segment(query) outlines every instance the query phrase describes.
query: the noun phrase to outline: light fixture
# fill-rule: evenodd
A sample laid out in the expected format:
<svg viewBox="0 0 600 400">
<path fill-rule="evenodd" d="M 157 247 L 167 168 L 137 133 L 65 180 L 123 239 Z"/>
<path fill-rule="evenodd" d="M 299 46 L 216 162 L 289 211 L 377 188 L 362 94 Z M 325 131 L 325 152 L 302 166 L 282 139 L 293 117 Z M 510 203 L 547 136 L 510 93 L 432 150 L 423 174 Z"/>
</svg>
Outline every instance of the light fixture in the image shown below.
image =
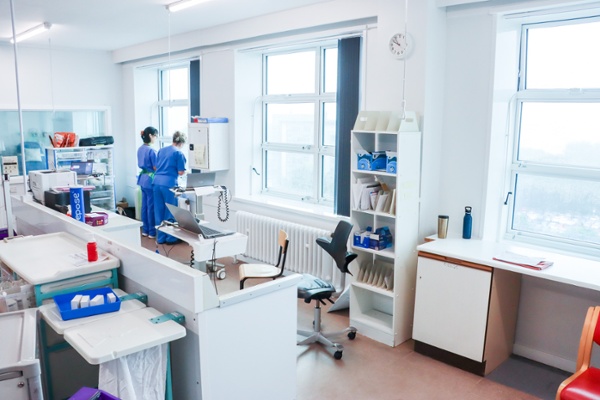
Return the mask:
<svg viewBox="0 0 600 400">
<path fill-rule="evenodd" d="M 206 2 L 211 0 L 180 0 L 166 5 L 166 9 L 170 12 L 176 12 L 193 6 L 202 3 Z"/>
<path fill-rule="evenodd" d="M 50 29 L 52 25 L 47 22 L 45 22 L 25 31 L 17 35 L 16 36 L 16 41 L 17 43 L 27 39 L 44 32 Z M 15 43 L 12 37 L 10 40 L 11 43 Z"/>
</svg>

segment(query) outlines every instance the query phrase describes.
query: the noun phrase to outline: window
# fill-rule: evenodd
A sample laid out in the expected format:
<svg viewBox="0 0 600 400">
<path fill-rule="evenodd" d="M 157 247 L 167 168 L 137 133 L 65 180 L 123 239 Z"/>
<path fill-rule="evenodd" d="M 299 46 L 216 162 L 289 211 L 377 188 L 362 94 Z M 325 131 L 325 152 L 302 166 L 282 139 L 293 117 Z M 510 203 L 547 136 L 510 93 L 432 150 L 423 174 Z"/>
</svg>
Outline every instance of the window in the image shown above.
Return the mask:
<svg viewBox="0 0 600 400">
<path fill-rule="evenodd" d="M 511 190 L 514 196 L 509 212 L 507 231 L 512 238 L 526 240 L 553 246 L 576 248 L 585 252 L 600 248 L 600 140 L 600 55 L 596 42 L 600 34 L 600 18 L 581 19 L 524 25 L 522 30 L 520 82 L 515 100 L 515 131 L 510 174 Z"/>
<path fill-rule="evenodd" d="M 22 110 L 22 116 L 25 154 L 26 172 L 47 169 L 45 147 L 51 147 L 50 137 L 56 132 L 74 132 L 81 138 L 106 135 L 109 115 L 108 109 L 88 110 L 63 110 Z M 2 156 L 18 155 L 19 174 L 23 174 L 22 162 L 21 141 L 19 115 L 17 110 L 0 110 L 0 125 L 3 129 L 0 133 L 0 152 Z"/>
<path fill-rule="evenodd" d="M 337 41 L 285 52 L 263 54 L 263 94 L 262 98 L 263 128 L 262 150 L 263 160 L 263 193 L 272 194 L 314 203 L 332 204 L 334 199 L 335 175 L 337 62 Z"/>
<path fill-rule="evenodd" d="M 189 67 L 187 63 L 185 64 L 159 70 L 159 131 L 163 138 L 162 143 L 170 144 L 173 132 L 178 131 L 187 132 L 187 125 L 190 119 L 189 104 L 189 95 L 190 91 L 189 76 Z"/>
</svg>

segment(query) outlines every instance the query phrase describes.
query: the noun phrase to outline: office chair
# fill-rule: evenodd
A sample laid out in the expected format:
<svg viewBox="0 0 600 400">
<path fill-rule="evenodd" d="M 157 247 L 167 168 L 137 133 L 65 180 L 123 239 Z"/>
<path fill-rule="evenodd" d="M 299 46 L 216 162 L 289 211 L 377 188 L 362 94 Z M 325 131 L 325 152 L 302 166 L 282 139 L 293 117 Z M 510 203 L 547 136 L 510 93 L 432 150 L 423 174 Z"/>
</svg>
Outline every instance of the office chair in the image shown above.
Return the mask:
<svg viewBox="0 0 600 400">
<path fill-rule="evenodd" d="M 600 345 L 600 325 L 598 322 L 600 311 L 600 306 L 589 307 L 581 334 L 576 368 L 576 372 L 571 376 L 561 383 L 557 391 L 556 400 L 569 400 L 600 399 L 600 369 L 590 366 L 592 350 L 594 343 Z"/>
<path fill-rule="evenodd" d="M 331 283 L 325 282 L 318 278 L 308 274 L 304 274 L 302 280 L 298 285 L 298 298 L 302 298 L 307 303 L 315 301 L 313 331 L 303 330 L 298 330 L 297 334 L 306 337 L 306 338 L 298 342 L 298 346 L 317 342 L 335 348 L 334 358 L 338 360 L 342 358 L 343 346 L 340 344 L 332 341 L 331 338 L 347 333 L 348 339 L 353 340 L 356 336 L 356 328 L 351 326 L 341 331 L 327 333 L 321 332 L 321 304 L 325 305 L 324 299 L 333 304 L 334 302 L 331 298 L 336 291 L 335 287 Z M 347 241 L 352 229 L 352 224 L 345 221 L 340 221 L 337 226 L 331 238 L 319 238 L 315 241 L 321 247 L 333 258 L 339 270 L 343 273 L 347 273 L 351 274 L 348 268 L 349 264 L 357 257 L 357 254 L 347 251 Z"/>
<path fill-rule="evenodd" d="M 241 265 L 239 270 L 240 278 L 240 290 L 244 289 L 244 284 L 247 279 L 256 278 L 270 278 L 275 279 L 282 276 L 285 266 L 285 264 L 289 242 L 288 236 L 286 232 L 282 230 L 279 230 L 278 239 L 279 250 L 277 263 L 276 265 L 264 264 L 254 264 L 250 263 Z"/>
</svg>

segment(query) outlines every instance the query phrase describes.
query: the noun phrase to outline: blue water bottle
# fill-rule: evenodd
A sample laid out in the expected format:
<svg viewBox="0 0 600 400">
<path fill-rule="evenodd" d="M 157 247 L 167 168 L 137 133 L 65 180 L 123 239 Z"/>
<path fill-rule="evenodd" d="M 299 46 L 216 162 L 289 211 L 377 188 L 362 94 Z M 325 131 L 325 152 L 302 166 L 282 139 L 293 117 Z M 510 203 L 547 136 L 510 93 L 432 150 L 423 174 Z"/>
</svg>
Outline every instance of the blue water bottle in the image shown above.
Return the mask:
<svg viewBox="0 0 600 400">
<path fill-rule="evenodd" d="M 471 213 L 472 207 L 466 205 L 465 210 L 465 215 L 463 221 L 463 236 L 462 234 L 463 239 L 469 239 L 471 238 L 472 226 L 472 217 Z"/>
</svg>

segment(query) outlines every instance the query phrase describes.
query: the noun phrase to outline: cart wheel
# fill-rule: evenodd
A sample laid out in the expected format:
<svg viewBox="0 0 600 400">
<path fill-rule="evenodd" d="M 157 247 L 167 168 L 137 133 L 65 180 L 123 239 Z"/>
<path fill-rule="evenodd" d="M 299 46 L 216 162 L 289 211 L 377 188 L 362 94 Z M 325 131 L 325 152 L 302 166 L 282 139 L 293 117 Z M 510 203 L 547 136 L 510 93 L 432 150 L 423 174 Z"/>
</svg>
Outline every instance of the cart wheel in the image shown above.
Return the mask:
<svg viewBox="0 0 600 400">
<path fill-rule="evenodd" d="M 336 360 L 340 360 L 342 357 L 342 351 L 337 351 L 334 353 L 334 357 Z"/>
<path fill-rule="evenodd" d="M 220 281 L 221 280 L 225 279 L 227 275 L 226 276 L 226 271 L 223 269 L 222 269 L 217 272 L 217 277 Z"/>
<path fill-rule="evenodd" d="M 348 338 L 351 340 L 354 340 L 356 337 L 356 332 L 352 331 L 351 330 L 348 334 Z"/>
</svg>

